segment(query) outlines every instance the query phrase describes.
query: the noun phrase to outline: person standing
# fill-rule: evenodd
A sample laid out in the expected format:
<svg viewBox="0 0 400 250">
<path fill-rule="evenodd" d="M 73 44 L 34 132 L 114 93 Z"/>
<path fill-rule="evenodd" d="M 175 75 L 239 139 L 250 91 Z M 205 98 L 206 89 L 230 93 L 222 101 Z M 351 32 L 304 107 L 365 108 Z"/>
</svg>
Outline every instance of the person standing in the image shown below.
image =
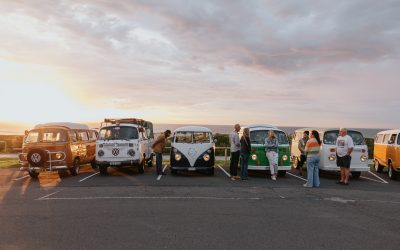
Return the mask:
<svg viewBox="0 0 400 250">
<path fill-rule="evenodd" d="M 351 155 L 353 151 L 354 145 L 353 139 L 347 134 L 347 129 L 345 128 L 340 128 L 338 137 L 336 143 L 337 165 L 340 169 L 341 176 L 340 181 L 337 182 L 337 184 L 346 185 L 348 185 L 349 176 L 350 172 L 351 159 Z"/>
<path fill-rule="evenodd" d="M 299 141 L 298 146 L 298 148 L 300 152 L 300 159 L 297 163 L 297 166 L 296 166 L 299 171 L 299 175 L 302 176 L 302 170 L 303 166 L 306 161 L 306 156 L 305 149 L 307 142 L 309 138 L 309 131 L 304 131 L 303 136 Z"/>
<path fill-rule="evenodd" d="M 320 157 L 319 155 L 321 142 L 318 131 L 313 130 L 311 133 L 310 138 L 307 142 L 305 147 L 305 151 L 307 164 L 307 183 L 303 184 L 304 187 L 319 187 L 320 185 L 319 174 L 319 165 Z"/>
<path fill-rule="evenodd" d="M 234 131 L 232 131 L 229 137 L 230 143 L 230 170 L 231 180 L 235 180 L 239 178 L 237 175 L 238 165 L 240 154 L 240 146 L 241 146 L 238 132 L 239 132 L 241 128 L 239 124 L 234 125 Z"/>
<path fill-rule="evenodd" d="M 269 130 L 267 135 L 268 135 L 266 139 L 265 140 L 265 147 L 266 155 L 268 159 L 270 166 L 271 179 L 275 181 L 277 177 L 278 167 L 278 152 L 279 146 L 278 141 L 275 134 L 272 130 Z"/>
<path fill-rule="evenodd" d="M 170 130 L 166 130 L 164 133 L 159 136 L 153 144 L 152 147 L 153 150 L 156 155 L 156 163 L 157 175 L 165 175 L 167 174 L 163 171 L 162 162 L 162 154 L 165 147 L 166 142 L 167 138 L 171 135 L 171 131 Z"/>
<path fill-rule="evenodd" d="M 249 158 L 251 151 L 251 144 L 250 137 L 249 128 L 245 128 L 243 131 L 243 134 L 240 140 L 241 148 L 240 153 L 241 161 L 240 159 L 241 173 L 241 179 L 244 180 L 248 180 L 248 164 Z"/>
</svg>

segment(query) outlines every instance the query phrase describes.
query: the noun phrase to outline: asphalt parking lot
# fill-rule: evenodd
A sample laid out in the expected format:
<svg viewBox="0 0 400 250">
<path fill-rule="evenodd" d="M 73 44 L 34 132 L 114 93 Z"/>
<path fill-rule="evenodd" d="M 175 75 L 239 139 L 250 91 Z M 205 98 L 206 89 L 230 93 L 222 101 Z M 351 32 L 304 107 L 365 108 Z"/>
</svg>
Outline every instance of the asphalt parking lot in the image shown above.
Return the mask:
<svg viewBox="0 0 400 250">
<path fill-rule="evenodd" d="M 157 176 L 154 168 L 147 168 L 144 175 L 129 169 L 109 169 L 109 176 L 103 176 L 88 166 L 83 166 L 78 176 L 71 176 L 67 173 L 61 177 L 57 172 L 42 172 L 38 180 L 32 180 L 27 174 L 16 169 L 0 169 L 0 238 L 0 249 L 323 249 L 398 249 L 400 238 L 400 218 L 397 211 L 400 206 L 400 181 L 389 180 L 385 173 L 363 173 L 360 179 L 351 180 L 349 187 L 335 184 L 338 173 L 321 173 L 321 187 L 316 189 L 303 188 L 304 179 L 292 171 L 274 183 L 265 173 L 251 172 L 249 181 L 232 181 L 227 175 L 227 167 L 216 166 L 215 176 L 192 172 L 175 175 Z"/>
</svg>

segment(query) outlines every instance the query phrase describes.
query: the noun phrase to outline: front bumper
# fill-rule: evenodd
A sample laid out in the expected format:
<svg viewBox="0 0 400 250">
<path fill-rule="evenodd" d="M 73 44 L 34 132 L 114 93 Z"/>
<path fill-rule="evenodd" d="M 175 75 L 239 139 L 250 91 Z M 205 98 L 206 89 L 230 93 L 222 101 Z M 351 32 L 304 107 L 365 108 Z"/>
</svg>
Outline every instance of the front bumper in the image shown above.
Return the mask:
<svg viewBox="0 0 400 250">
<path fill-rule="evenodd" d="M 140 161 L 138 160 L 125 160 L 123 161 L 96 161 L 96 164 L 102 166 L 122 167 L 125 166 L 138 166 L 140 165 Z"/>
<path fill-rule="evenodd" d="M 38 167 L 26 166 L 20 167 L 20 171 L 46 171 L 63 170 L 68 169 L 68 166 L 62 165 L 60 166 L 54 166 Z"/>
<path fill-rule="evenodd" d="M 248 165 L 248 170 L 270 170 L 270 166 L 262 166 Z M 291 170 L 291 166 L 278 166 L 278 171 L 287 171 Z"/>
<path fill-rule="evenodd" d="M 185 166 L 172 166 L 171 164 L 170 169 L 180 171 L 204 171 L 211 170 L 215 167 L 214 166 L 204 167 L 203 166 L 201 167 L 195 166 L 197 167 Z"/>
</svg>

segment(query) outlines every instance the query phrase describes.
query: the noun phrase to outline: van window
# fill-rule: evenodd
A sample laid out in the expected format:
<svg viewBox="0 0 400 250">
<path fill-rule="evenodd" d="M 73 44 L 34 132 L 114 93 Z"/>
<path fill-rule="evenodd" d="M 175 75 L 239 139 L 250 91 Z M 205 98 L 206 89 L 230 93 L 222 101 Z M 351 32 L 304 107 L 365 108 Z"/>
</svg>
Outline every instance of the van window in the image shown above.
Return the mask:
<svg viewBox="0 0 400 250">
<path fill-rule="evenodd" d="M 383 142 L 382 143 L 384 144 L 388 144 L 389 138 L 390 138 L 390 134 L 385 134 L 383 138 Z"/>
<path fill-rule="evenodd" d="M 265 144 L 265 139 L 269 130 L 255 130 L 250 132 L 250 137 L 251 143 L 258 144 Z M 274 131 L 275 134 L 278 140 L 278 144 L 280 145 L 284 144 L 288 144 L 288 139 L 285 133 L 281 131 Z"/>
<path fill-rule="evenodd" d="M 392 134 L 389 141 L 391 145 L 392 144 L 395 144 L 396 142 L 396 137 L 397 135 L 396 134 Z"/>
<path fill-rule="evenodd" d="M 72 142 L 76 142 L 78 140 L 77 137 L 77 133 L 76 135 L 75 131 L 69 131 L 68 136 L 69 134 L 69 137 Z"/>
<path fill-rule="evenodd" d="M 93 130 L 89 132 L 90 138 L 90 140 L 96 140 L 98 137 L 98 132 L 97 131 L 93 131 Z"/>
<path fill-rule="evenodd" d="M 88 133 L 85 131 L 81 131 L 79 132 L 78 133 L 78 137 L 81 138 L 79 139 L 83 141 L 87 141 L 89 140 Z"/>
<path fill-rule="evenodd" d="M 175 142 L 178 143 L 210 143 L 211 141 L 211 134 L 208 132 L 196 132 L 184 131 L 180 131 L 175 133 Z"/>
<path fill-rule="evenodd" d="M 120 140 L 137 139 L 139 138 L 139 134 L 137 129 L 136 127 L 124 126 L 113 126 L 109 127 L 105 127 L 100 130 L 100 139 L 103 140 Z"/>
<path fill-rule="evenodd" d="M 46 130 L 42 130 L 30 131 L 27 136 L 25 140 L 26 143 L 49 142 L 63 142 L 67 141 L 67 137 L 66 133 L 62 130 L 52 129 L 44 129 Z"/>
<path fill-rule="evenodd" d="M 382 143 L 383 134 L 382 136 L 382 134 L 378 134 L 375 138 L 375 143 Z"/>
<path fill-rule="evenodd" d="M 39 132 L 37 131 L 30 131 L 27 136 L 25 140 L 25 143 L 35 143 L 39 141 Z"/>
<path fill-rule="evenodd" d="M 336 141 L 339 133 L 339 130 L 334 130 L 325 132 L 323 138 L 323 143 L 327 145 L 336 145 Z M 348 134 L 353 140 L 354 145 L 365 145 L 365 141 L 363 136 L 360 132 L 356 131 L 352 131 L 350 130 L 349 129 Z"/>
<path fill-rule="evenodd" d="M 400 134 L 398 134 L 397 139 L 397 145 L 400 145 Z"/>
</svg>

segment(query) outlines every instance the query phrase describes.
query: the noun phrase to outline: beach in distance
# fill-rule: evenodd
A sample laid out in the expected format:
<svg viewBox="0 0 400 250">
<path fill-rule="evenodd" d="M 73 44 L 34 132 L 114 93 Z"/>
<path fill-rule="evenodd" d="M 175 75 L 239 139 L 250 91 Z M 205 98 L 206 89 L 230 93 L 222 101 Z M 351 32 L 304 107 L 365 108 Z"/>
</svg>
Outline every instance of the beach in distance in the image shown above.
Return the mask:
<svg viewBox="0 0 400 250">
<path fill-rule="evenodd" d="M 228 134 L 233 130 L 233 125 L 198 125 L 207 127 L 213 131 L 213 133 Z M 188 124 L 154 124 L 154 132 L 156 133 L 160 133 L 166 130 L 167 129 L 171 129 L 169 130 L 173 131 L 177 128 L 184 126 L 191 126 Z M 350 129 L 354 129 L 359 131 L 363 134 L 365 138 L 374 138 L 377 133 L 384 130 L 388 130 L 385 128 L 348 128 Z M 278 128 L 282 130 L 289 135 L 293 133 L 296 129 L 303 128 L 305 127 L 297 127 L 281 126 L 277 126 Z"/>
</svg>

